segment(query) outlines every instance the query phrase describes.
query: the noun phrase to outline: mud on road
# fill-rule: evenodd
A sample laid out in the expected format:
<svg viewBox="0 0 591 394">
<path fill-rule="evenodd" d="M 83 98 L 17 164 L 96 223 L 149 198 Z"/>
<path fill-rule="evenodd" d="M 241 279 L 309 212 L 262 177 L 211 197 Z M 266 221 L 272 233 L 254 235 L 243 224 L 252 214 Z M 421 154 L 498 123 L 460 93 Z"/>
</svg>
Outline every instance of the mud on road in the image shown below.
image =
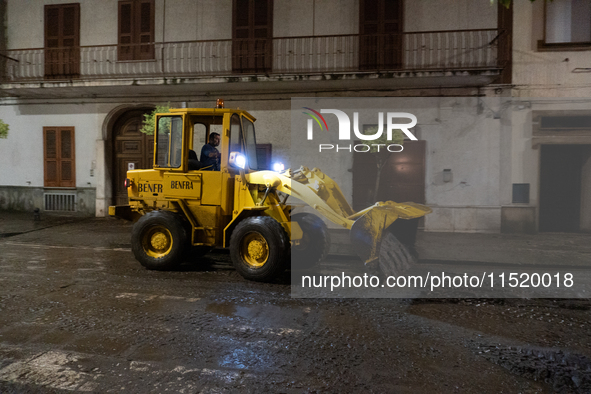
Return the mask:
<svg viewBox="0 0 591 394">
<path fill-rule="evenodd" d="M 101 219 L 85 219 L 0 238 L 0 392 L 29 393 L 113 392 L 130 393 L 222 393 L 226 392 L 337 393 L 375 392 L 380 393 L 454 392 L 507 393 L 591 392 L 591 304 L 588 300 L 482 299 L 423 300 L 393 299 L 293 299 L 290 295 L 289 274 L 272 285 L 245 281 L 233 269 L 227 253 L 211 253 L 200 265 L 188 264 L 173 272 L 148 272 L 135 261 L 129 249 L 130 226 L 124 222 Z"/>
</svg>

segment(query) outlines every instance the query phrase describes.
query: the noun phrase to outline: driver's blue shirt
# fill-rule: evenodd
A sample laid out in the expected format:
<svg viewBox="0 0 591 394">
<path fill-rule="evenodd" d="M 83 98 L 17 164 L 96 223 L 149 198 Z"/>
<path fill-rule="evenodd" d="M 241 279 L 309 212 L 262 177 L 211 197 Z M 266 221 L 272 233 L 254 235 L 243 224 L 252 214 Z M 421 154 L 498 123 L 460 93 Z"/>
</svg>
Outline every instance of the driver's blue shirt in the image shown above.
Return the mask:
<svg viewBox="0 0 591 394">
<path fill-rule="evenodd" d="M 208 143 L 204 145 L 201 151 L 200 160 L 204 167 L 210 167 L 202 169 L 207 170 L 220 171 L 220 157 L 209 157 L 209 154 L 216 151 L 219 155 L 219 151 L 213 146 Z"/>
</svg>

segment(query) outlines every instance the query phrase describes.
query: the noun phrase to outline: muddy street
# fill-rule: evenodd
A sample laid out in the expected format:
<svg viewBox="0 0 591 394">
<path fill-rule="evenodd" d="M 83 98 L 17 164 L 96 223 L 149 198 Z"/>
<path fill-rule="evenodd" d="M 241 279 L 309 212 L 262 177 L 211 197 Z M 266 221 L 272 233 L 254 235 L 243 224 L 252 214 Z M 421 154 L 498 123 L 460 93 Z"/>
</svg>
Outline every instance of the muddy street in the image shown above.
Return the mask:
<svg viewBox="0 0 591 394">
<path fill-rule="evenodd" d="M 21 232 L 6 232 L 0 241 L 0 393 L 88 392 L 165 393 L 279 392 L 283 393 L 432 392 L 531 393 L 591 391 L 591 303 L 587 300 L 504 299 L 292 299 L 289 274 L 272 284 L 249 282 L 236 273 L 226 252 L 210 253 L 200 265 L 188 264 L 173 272 L 146 271 L 134 258 L 129 245 L 130 224 L 110 219 L 71 219 Z"/>
</svg>

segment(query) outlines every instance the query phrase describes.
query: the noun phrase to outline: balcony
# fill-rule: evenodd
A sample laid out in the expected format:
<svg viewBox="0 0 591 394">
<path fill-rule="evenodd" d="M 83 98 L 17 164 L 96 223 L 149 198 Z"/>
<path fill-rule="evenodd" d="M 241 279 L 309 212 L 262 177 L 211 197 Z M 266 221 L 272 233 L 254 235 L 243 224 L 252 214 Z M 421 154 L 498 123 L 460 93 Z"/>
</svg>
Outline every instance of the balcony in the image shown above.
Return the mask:
<svg viewBox="0 0 591 394">
<path fill-rule="evenodd" d="M 99 82 L 103 80 L 193 78 L 219 78 L 223 81 L 233 77 L 264 76 L 271 79 L 289 75 L 348 74 L 365 74 L 440 73 L 461 72 L 472 74 L 480 72 L 498 75 L 511 54 L 505 53 L 507 35 L 497 29 L 410 32 L 393 35 L 345 35 L 294 37 L 281 37 L 252 41 L 223 40 L 168 42 L 133 45 L 106 45 L 43 49 L 45 48 L 7 50 L 0 54 L 0 77 L 5 89 L 16 89 L 18 85 L 42 83 L 76 82 L 80 83 Z M 150 60 L 118 60 L 129 59 L 129 53 L 148 53 Z"/>
</svg>

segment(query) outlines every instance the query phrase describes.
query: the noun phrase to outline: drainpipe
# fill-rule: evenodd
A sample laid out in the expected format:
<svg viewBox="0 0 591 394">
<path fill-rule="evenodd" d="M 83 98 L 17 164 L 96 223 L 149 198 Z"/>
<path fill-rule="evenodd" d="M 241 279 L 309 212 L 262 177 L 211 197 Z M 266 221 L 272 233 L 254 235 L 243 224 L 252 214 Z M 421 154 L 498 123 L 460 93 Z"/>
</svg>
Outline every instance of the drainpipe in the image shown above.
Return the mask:
<svg viewBox="0 0 591 394">
<path fill-rule="evenodd" d="M 163 17 L 163 24 L 162 22 L 163 30 L 162 40 L 161 57 L 161 66 L 162 72 L 164 75 L 165 71 L 164 48 L 166 40 L 165 37 L 165 32 L 166 32 L 165 28 L 166 14 L 165 16 L 166 4 L 166 0 L 163 0 L 163 13 L 162 11 Z"/>
<path fill-rule="evenodd" d="M 7 48 L 7 23 L 6 16 L 7 0 L 0 0 L 0 53 L 4 52 Z M 0 56 L 0 82 L 6 75 L 6 69 L 7 62 L 6 57 Z"/>
</svg>

